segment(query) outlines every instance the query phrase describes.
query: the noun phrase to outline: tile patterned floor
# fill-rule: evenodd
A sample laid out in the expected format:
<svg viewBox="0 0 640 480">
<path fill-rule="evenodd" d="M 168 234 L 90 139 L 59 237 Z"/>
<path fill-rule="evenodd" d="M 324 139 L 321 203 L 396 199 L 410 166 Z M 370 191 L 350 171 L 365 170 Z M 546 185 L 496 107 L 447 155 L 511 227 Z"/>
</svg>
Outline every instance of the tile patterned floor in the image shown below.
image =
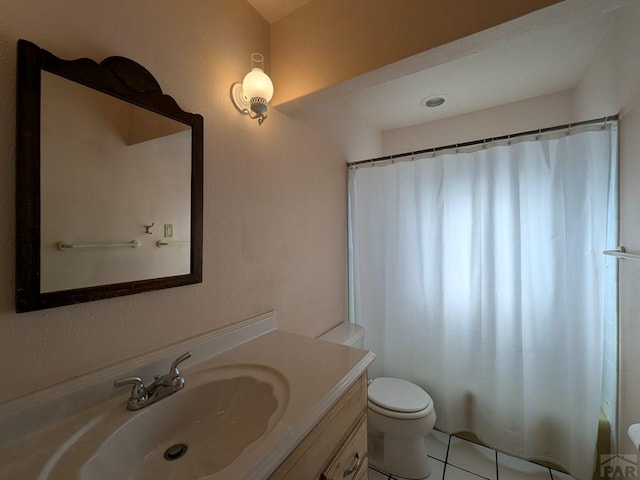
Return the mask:
<svg viewBox="0 0 640 480">
<path fill-rule="evenodd" d="M 426 453 L 430 458 L 432 472 L 428 480 L 574 480 L 571 476 L 539 465 L 516 458 L 457 437 L 433 430 L 426 442 Z M 369 471 L 369 480 L 396 480 L 395 477 L 384 474 L 371 467 Z"/>
</svg>

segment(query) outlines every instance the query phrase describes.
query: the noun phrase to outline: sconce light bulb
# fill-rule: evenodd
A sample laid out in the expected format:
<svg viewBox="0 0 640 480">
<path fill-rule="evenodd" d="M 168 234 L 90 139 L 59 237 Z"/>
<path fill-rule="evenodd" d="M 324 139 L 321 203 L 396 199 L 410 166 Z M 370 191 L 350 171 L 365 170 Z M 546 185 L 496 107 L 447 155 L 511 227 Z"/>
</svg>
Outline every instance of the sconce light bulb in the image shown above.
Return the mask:
<svg viewBox="0 0 640 480">
<path fill-rule="evenodd" d="M 256 111 L 253 107 L 254 103 L 259 108 L 264 108 L 265 112 L 266 110 L 268 102 L 273 98 L 274 89 L 272 81 L 264 72 L 261 68 L 255 67 L 243 78 L 242 86 L 244 94 L 252 106 L 252 110 Z"/>
</svg>

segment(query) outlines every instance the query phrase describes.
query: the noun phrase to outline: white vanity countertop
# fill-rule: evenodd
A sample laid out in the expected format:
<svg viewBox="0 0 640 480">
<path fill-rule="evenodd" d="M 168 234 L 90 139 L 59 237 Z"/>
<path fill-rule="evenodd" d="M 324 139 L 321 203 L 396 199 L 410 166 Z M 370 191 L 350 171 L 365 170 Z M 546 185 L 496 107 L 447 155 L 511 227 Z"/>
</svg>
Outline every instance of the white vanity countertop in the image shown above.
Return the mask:
<svg viewBox="0 0 640 480">
<path fill-rule="evenodd" d="M 271 367 L 283 374 L 289 385 L 289 400 L 279 424 L 272 432 L 274 443 L 268 454 L 255 463 L 255 467 L 243 477 L 238 476 L 234 478 L 261 479 L 266 478 L 287 456 L 330 408 L 364 372 L 374 357 L 370 352 L 276 330 L 216 357 L 215 361 L 208 362 L 208 366 L 219 366 L 227 364 L 239 364 L 249 359 L 254 363 Z M 220 479 L 233 477 L 220 475 Z M 219 472 L 227 475 L 231 472 Z"/>
<path fill-rule="evenodd" d="M 190 373 L 205 369 L 234 365 L 256 365 L 269 367 L 277 371 L 286 379 L 288 400 L 277 424 L 264 436 L 248 446 L 232 464 L 215 474 L 205 477 L 210 480 L 227 479 L 266 479 L 298 444 L 331 407 L 366 370 L 374 355 L 367 351 L 335 344 L 278 330 L 271 330 L 241 344 L 191 366 L 185 361 L 183 373 L 188 383 Z M 127 393 L 122 394 L 90 407 L 14 442 L 5 442 L 4 446 L 0 446 L 0 479 L 47 479 L 41 473 L 44 466 L 62 444 L 99 412 L 119 404 L 125 409 Z M 0 427 L 11 426 L 11 422 L 3 424 L 0 418 Z M 171 402 L 171 396 L 161 402 Z M 5 430 L 2 434 L 6 437 L 10 433 Z"/>
</svg>

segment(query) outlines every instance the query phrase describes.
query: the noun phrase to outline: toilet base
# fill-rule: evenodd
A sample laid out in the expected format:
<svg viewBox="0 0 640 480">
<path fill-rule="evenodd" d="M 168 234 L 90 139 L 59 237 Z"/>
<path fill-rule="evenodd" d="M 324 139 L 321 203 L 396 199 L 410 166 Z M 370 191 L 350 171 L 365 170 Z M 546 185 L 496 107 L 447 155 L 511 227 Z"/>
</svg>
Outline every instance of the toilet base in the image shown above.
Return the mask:
<svg viewBox="0 0 640 480">
<path fill-rule="evenodd" d="M 407 480 L 423 480 L 429 477 L 431 471 L 428 459 L 425 438 L 435 426 L 436 416 L 431 397 L 419 387 L 403 380 L 386 377 L 375 379 L 372 385 L 383 380 L 385 383 L 378 383 L 378 389 L 373 397 L 371 390 L 373 386 L 369 385 L 369 397 L 367 414 L 369 461 L 371 465 L 400 479 Z M 391 401 L 392 410 L 386 407 L 387 403 L 375 403 L 375 399 L 393 399 L 393 394 L 398 390 L 403 392 L 411 398 L 410 393 L 417 394 L 416 405 L 423 405 L 421 410 L 403 411 L 406 406 L 404 402 Z"/>
<path fill-rule="evenodd" d="M 428 478 L 431 472 L 424 442 L 424 438 L 401 438 L 382 433 L 369 423 L 368 448 L 369 464 L 382 472 L 390 475 L 401 480 L 423 480 Z"/>
</svg>

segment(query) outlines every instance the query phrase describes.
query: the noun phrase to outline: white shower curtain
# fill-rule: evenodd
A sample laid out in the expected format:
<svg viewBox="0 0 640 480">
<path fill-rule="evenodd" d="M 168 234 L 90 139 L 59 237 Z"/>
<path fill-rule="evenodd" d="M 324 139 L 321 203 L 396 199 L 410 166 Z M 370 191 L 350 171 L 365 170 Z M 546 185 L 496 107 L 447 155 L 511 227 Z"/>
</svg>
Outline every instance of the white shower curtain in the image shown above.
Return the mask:
<svg viewBox="0 0 640 480">
<path fill-rule="evenodd" d="M 420 384 L 433 398 L 438 418 L 436 426 L 446 432 L 473 431 L 488 445 L 516 456 L 553 461 L 581 480 L 592 478 L 601 387 L 604 255 L 612 152 L 612 129 L 599 130 L 592 131 L 481 149 L 470 153 L 447 154 L 389 165 L 350 169 L 351 253 L 351 297 L 353 320 L 366 328 L 366 346 L 378 355 L 369 376 L 396 376 Z"/>
</svg>

